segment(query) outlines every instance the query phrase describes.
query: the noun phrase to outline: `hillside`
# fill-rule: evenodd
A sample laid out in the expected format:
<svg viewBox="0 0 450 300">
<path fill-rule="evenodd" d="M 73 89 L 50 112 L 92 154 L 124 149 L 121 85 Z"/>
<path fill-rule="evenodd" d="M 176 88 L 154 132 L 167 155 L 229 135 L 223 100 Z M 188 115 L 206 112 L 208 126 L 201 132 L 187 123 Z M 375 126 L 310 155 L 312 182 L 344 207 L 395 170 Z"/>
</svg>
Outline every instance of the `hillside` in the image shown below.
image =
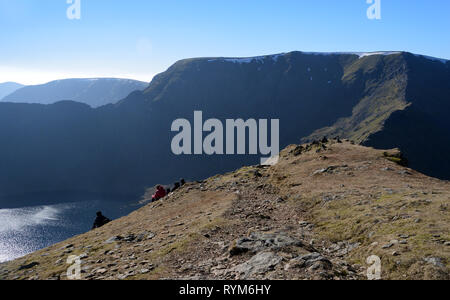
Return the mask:
<svg viewBox="0 0 450 300">
<path fill-rule="evenodd" d="M 161 201 L 149 204 L 135 212 L 98 229 L 0 266 L 0 279 L 65 279 L 67 255 L 82 255 L 82 279 L 161 279 L 166 278 L 221 279 L 365 279 L 367 267 L 366 260 L 370 255 L 378 255 L 382 261 L 382 279 L 450 279 L 450 220 L 448 208 L 450 196 L 450 182 L 427 177 L 411 169 L 399 165 L 402 161 L 398 150 L 377 150 L 353 144 L 348 141 L 331 140 L 299 146 L 293 145 L 282 151 L 279 163 L 271 167 L 245 167 L 233 172 L 213 177 L 201 182 L 190 183 Z"/>
<path fill-rule="evenodd" d="M 52 104 L 59 101 L 66 100 L 74 101 L 90 105 L 92 107 L 97 107 L 108 104 L 115 103 L 129 95 L 133 91 L 145 89 L 149 83 L 126 79 L 104 78 L 94 78 L 92 79 L 67 79 L 54 81 L 44 84 L 23 87 L 5 96 L 1 101 L 5 102 L 18 103 Z"/>
<path fill-rule="evenodd" d="M 27 204 L 37 195 L 55 192 L 99 194 L 110 196 L 139 197 L 145 190 L 158 182 L 168 184 L 182 177 L 193 180 L 205 178 L 259 162 L 261 155 L 215 156 L 199 155 L 175 156 L 171 150 L 171 141 L 175 134 L 171 132 L 172 122 L 180 117 L 192 121 L 195 109 L 203 111 L 203 119 L 280 119 L 280 143 L 281 149 L 300 140 L 305 142 L 325 136 L 347 138 L 361 144 L 381 149 L 400 148 L 413 168 L 427 175 L 450 180 L 450 160 L 447 154 L 450 149 L 450 120 L 447 116 L 450 111 L 450 62 L 402 52 L 358 53 L 290 53 L 250 58 L 196 58 L 178 61 L 166 71 L 156 76 L 145 91 L 136 91 L 114 105 L 107 105 L 95 109 L 74 102 L 66 102 L 49 105 L 33 105 L 0 103 L 0 178 L 0 207 L 14 207 L 21 198 Z"/>
<path fill-rule="evenodd" d="M 6 82 L 4 83 L 0 83 L 0 102 L 1 100 L 1 99 L 19 89 L 23 87 L 23 85 L 13 82 Z"/>
</svg>

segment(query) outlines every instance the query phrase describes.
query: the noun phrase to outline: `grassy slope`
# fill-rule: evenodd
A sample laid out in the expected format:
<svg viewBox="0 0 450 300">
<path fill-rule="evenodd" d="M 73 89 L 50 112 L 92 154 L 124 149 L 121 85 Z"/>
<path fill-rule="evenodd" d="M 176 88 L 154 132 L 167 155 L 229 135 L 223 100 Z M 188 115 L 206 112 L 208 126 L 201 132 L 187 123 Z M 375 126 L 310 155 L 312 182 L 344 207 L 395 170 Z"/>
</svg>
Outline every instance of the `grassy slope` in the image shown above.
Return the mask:
<svg viewBox="0 0 450 300">
<path fill-rule="evenodd" d="M 308 141 L 321 138 L 324 136 L 339 136 L 343 138 L 348 138 L 359 143 L 364 141 L 371 135 L 383 129 L 384 123 L 394 111 L 405 109 L 408 105 L 405 98 L 407 81 L 406 68 L 406 63 L 401 54 L 387 56 L 370 56 L 356 61 L 346 67 L 342 80 L 345 84 L 350 85 L 354 84 L 357 80 L 364 80 L 364 96 L 354 108 L 351 116 L 339 119 L 336 123 L 329 127 L 319 129 L 303 140 Z"/>
</svg>

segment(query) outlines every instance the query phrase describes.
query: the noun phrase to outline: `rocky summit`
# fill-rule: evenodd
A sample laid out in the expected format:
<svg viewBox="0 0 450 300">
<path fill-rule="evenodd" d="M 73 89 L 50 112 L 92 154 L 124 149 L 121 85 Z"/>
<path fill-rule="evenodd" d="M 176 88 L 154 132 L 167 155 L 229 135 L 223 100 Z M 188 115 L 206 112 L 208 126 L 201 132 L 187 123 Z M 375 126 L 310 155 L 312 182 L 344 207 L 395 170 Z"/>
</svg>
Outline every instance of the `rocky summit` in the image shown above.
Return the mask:
<svg viewBox="0 0 450 300">
<path fill-rule="evenodd" d="M 69 240 L 0 266 L 0 279 L 67 279 L 68 257 L 75 254 L 81 261 L 81 278 L 86 280 L 161 279 L 284 279 L 367 280 L 368 258 L 374 256 L 380 259 L 381 279 L 450 279 L 450 219 L 449 215 L 450 189 L 449 182 L 428 177 L 407 167 L 399 150 L 377 150 L 355 144 L 347 140 L 325 139 L 302 145 L 291 145 L 281 152 L 279 163 L 273 166 L 250 166 L 199 182 L 189 183 L 158 202 L 151 203 L 127 216 Z M 150 192 L 143 197 L 148 200 Z"/>
</svg>

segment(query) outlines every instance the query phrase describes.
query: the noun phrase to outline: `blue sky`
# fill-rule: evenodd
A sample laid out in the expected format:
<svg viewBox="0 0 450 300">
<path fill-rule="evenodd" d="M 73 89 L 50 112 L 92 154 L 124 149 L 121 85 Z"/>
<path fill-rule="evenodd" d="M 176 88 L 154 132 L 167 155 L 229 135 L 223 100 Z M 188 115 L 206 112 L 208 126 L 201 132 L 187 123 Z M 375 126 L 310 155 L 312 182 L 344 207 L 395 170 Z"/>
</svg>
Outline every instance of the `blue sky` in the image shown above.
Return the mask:
<svg viewBox="0 0 450 300">
<path fill-rule="evenodd" d="M 253 56 L 293 51 L 365 51 L 400 50 L 450 59 L 450 17 L 450 0 L 381 0 L 381 20 L 368 20 L 366 12 L 370 5 L 364 0 L 127 0 L 81 0 L 81 20 L 69 20 L 65 12 L 70 5 L 64 0 L 0 0 L 0 82 L 15 81 L 27 84 L 43 83 L 55 79 L 75 77 L 125 77 L 148 81 L 156 74 L 165 70 L 177 60 L 190 57 L 217 56 Z"/>
</svg>

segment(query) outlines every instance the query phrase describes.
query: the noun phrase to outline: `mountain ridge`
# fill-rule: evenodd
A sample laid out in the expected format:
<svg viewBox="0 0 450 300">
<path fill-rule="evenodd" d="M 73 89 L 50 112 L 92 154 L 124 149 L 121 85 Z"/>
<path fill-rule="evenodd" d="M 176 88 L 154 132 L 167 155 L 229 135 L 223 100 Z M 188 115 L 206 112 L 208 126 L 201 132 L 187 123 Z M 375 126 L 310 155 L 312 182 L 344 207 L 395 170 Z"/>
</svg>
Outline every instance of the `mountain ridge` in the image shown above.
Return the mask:
<svg viewBox="0 0 450 300">
<path fill-rule="evenodd" d="M 67 280 L 66 258 L 70 255 L 79 256 L 82 261 L 81 280 L 195 279 L 200 280 L 266 280 L 303 279 L 326 280 L 367 280 L 368 257 L 375 255 L 381 259 L 382 280 L 450 279 L 450 259 L 449 252 L 450 238 L 448 209 L 450 190 L 449 182 L 431 178 L 396 163 L 394 158 L 402 156 L 398 149 L 380 150 L 352 144 L 349 140 L 330 140 L 300 145 L 290 145 L 281 152 L 278 164 L 269 167 L 249 166 L 197 182 L 190 182 L 162 200 L 147 205 L 131 214 L 99 228 L 16 260 L 0 265 L 0 279 L 15 279 L 38 280 L 46 279 Z M 151 197 L 150 190 L 142 199 L 149 201 Z"/>
<path fill-rule="evenodd" d="M 172 121 L 179 118 L 192 120 L 194 110 L 204 111 L 204 118 L 233 119 L 280 119 L 280 143 L 282 148 L 303 139 L 319 140 L 325 136 L 346 138 L 378 148 L 402 148 L 412 167 L 428 175 L 448 179 L 450 166 L 449 158 L 439 153 L 450 145 L 445 128 L 450 128 L 446 115 L 450 110 L 448 84 L 450 78 L 449 65 L 405 52 L 387 55 L 376 54 L 360 57 L 354 54 L 326 55 L 313 55 L 300 52 L 291 52 L 274 58 L 265 56 L 240 64 L 206 58 L 179 60 L 165 72 L 156 75 L 146 90 L 137 91 L 115 104 L 92 109 L 74 109 L 75 113 L 68 113 L 75 104 L 65 103 L 55 106 L 20 106 L 0 104 L 0 141 L 7 146 L 0 149 L 0 163 L 12 172 L 0 171 L 0 198 L 23 191 L 22 187 L 25 182 L 29 192 L 64 190 L 139 196 L 146 187 L 159 183 L 169 183 L 180 178 L 199 179 L 257 163 L 259 156 L 174 156 L 170 150 Z M 415 136 L 413 128 L 428 128 L 419 132 L 421 136 Z M 411 126 L 420 121 L 422 126 Z M 23 149 L 19 154 L 13 149 Z M 423 135 L 433 137 L 426 140 Z M 49 165 L 50 160 L 58 163 Z"/>
<path fill-rule="evenodd" d="M 8 95 L 21 88 L 25 86 L 24 85 L 14 82 L 3 82 L 5 83 L 0 83 L 0 101 L 5 97 Z"/>
<path fill-rule="evenodd" d="M 308 55 L 320 55 L 324 56 L 335 55 L 355 55 L 361 58 L 369 56 L 378 55 L 382 55 L 386 56 L 400 54 L 410 54 L 419 57 L 423 57 L 433 61 L 439 61 L 445 64 L 450 60 L 447 59 L 431 56 L 404 51 L 380 51 L 358 52 L 345 51 L 325 52 L 320 52 L 298 51 L 292 51 L 288 52 L 285 52 L 255 56 L 243 57 L 195 57 L 183 59 L 178 61 L 201 59 L 207 59 L 211 61 L 223 59 L 240 59 L 244 61 L 251 59 L 254 60 L 270 57 L 278 58 L 287 54 L 298 53 Z"/>
<path fill-rule="evenodd" d="M 93 107 L 97 107 L 109 104 L 114 103 L 129 95 L 133 91 L 146 88 L 148 83 L 138 81 L 129 79 L 113 78 L 71 78 L 52 81 L 44 84 L 26 86 L 13 92 L 2 99 L 3 102 L 44 104 L 52 104 L 59 101 L 70 100 L 87 104 Z"/>
</svg>

